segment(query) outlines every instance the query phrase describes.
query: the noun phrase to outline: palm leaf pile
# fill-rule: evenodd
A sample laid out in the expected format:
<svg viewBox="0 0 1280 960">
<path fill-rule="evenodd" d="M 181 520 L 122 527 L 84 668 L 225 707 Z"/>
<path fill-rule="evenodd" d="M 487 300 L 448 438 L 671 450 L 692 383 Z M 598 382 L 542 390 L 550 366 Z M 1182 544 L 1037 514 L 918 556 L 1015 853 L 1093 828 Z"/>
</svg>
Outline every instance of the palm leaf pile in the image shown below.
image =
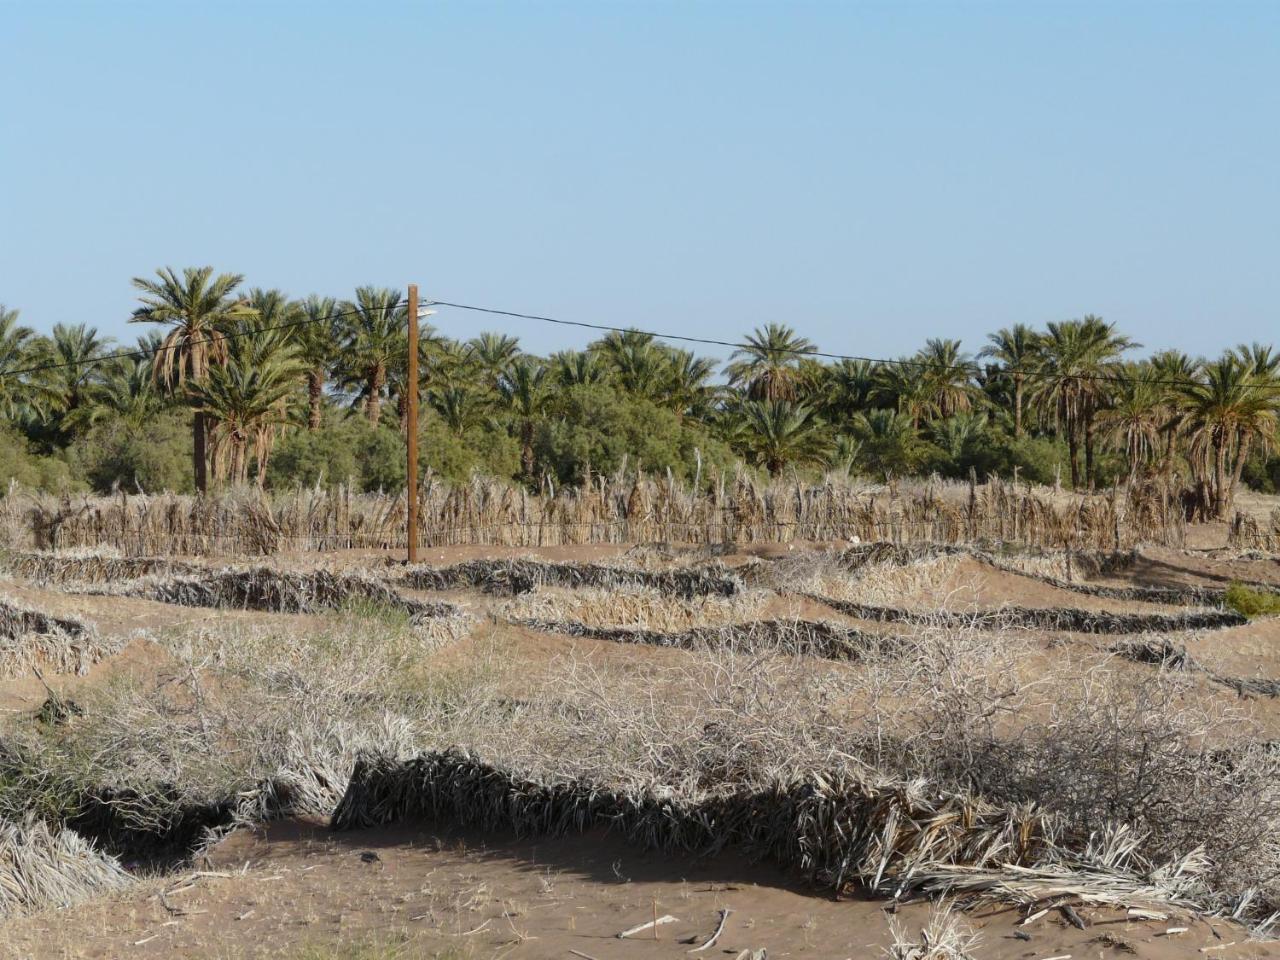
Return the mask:
<svg viewBox="0 0 1280 960">
<path fill-rule="evenodd" d="M 91 553 L 10 552 L 0 557 L 0 567 L 11 577 L 41 584 L 85 584 L 115 583 L 149 576 L 194 575 L 202 569 L 198 565 L 161 557 L 118 557 Z"/>
<path fill-rule="evenodd" d="M 1200 893 L 1203 865 L 1198 855 L 1163 868 L 1143 861 L 1131 834 L 1120 829 L 1089 837 L 1066 837 L 1056 819 L 1032 806 L 1000 806 L 975 797 L 939 792 L 925 782 L 863 780 L 846 774 L 814 776 L 764 789 L 735 788 L 690 799 L 649 791 L 631 793 L 576 779 L 539 780 L 488 763 L 462 750 L 426 753 L 406 762 L 376 756 L 362 757 L 330 822 L 335 831 L 362 828 L 416 818 L 446 819 L 493 830 L 513 830 L 522 835 L 561 835 L 605 826 L 650 849 L 708 854 L 731 846 L 772 858 L 839 892 L 855 890 L 898 899 L 919 893 L 938 895 L 959 892 L 973 898 L 1026 902 L 1066 893 L 1093 902 L 1161 901 L 1190 904 Z"/>
<path fill-rule="evenodd" d="M 620 589 L 643 588 L 683 598 L 709 596 L 732 597 L 742 589 L 742 583 L 730 570 L 719 564 L 708 566 L 652 571 L 626 567 L 591 564 L 555 563 L 526 559 L 474 560 L 442 568 L 416 567 L 407 571 L 398 582 L 413 588 L 433 590 L 476 588 L 493 595 L 514 595 L 529 592 L 541 587 Z"/>
<path fill-rule="evenodd" d="M 131 879 L 115 859 L 102 853 L 71 829 L 52 830 L 42 822 L 28 818 L 20 822 L 0 820 L 0 918 L 48 906 L 69 907 L 100 893 L 123 888 Z"/>
<path fill-rule="evenodd" d="M 808 593 L 809 599 L 826 605 L 847 616 L 881 622 L 898 622 L 946 627 L 969 627 L 991 630 L 1018 628 L 1037 629 L 1093 634 L 1122 634 L 1220 629 L 1247 624 L 1247 618 L 1234 612 L 1209 610 L 1184 612 L 1175 614 L 1147 613 L 1123 613 L 1067 608 L 1037 608 L 1010 606 L 970 613 L 939 611 L 913 611 L 899 608 L 858 603 Z"/>
<path fill-rule="evenodd" d="M 321 571 L 299 572 L 257 567 L 250 569 L 227 569 L 194 576 L 145 578 L 103 591 L 184 606 L 250 610 L 299 614 L 310 614 L 349 607 L 352 603 L 371 603 L 407 613 L 415 622 L 459 616 L 461 612 L 457 605 L 441 602 L 426 602 L 404 597 L 381 581 L 362 574 Z"/>
<path fill-rule="evenodd" d="M 624 627 L 599 626 L 575 621 L 526 619 L 516 621 L 519 625 L 546 632 L 623 643 L 631 643 L 692 650 L 726 649 L 741 652 L 813 657 L 853 662 L 872 656 L 892 655 L 912 645 L 911 639 L 898 636 L 876 634 L 821 621 L 793 620 L 764 620 L 671 632 Z"/>
<path fill-rule="evenodd" d="M 89 625 L 77 619 L 56 617 L 0 599 L 0 677 L 12 678 L 23 675 L 34 667 L 46 667 L 57 673 L 84 674 L 94 664 L 118 651 L 122 645 L 118 640 L 104 639 Z"/>
</svg>

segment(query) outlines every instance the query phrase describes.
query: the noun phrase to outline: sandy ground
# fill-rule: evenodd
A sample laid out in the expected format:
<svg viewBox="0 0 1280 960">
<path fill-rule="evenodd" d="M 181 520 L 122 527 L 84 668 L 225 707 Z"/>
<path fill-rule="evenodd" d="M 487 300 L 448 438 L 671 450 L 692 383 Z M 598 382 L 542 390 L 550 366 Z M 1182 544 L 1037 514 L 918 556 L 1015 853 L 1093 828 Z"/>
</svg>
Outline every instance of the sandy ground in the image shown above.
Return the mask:
<svg viewBox="0 0 1280 960">
<path fill-rule="evenodd" d="M 405 956 L 571 958 L 574 951 L 599 960 L 639 960 L 680 957 L 715 932 L 722 909 L 731 911 L 721 937 L 702 957 L 735 957 L 743 950 L 767 949 L 769 957 L 850 958 L 876 957 L 891 940 L 884 902 L 835 901 L 767 864 L 753 863 L 734 853 L 705 858 L 644 852 L 601 832 L 555 840 L 525 839 L 424 825 L 334 834 L 317 824 L 289 822 L 231 836 L 212 850 L 200 876 L 174 876 L 64 914 L 47 913 L 3 925 L 5 957 L 144 958 L 240 958 L 291 956 L 298 947 L 375 942 L 404 944 Z M 983 936 L 975 957 L 985 960 L 1062 957 L 1229 958 L 1280 958 L 1280 944 L 1251 943 L 1235 925 L 1176 914 L 1162 922 L 1132 920 L 1120 911 L 1081 909 L 1086 928 L 1079 931 L 1054 910 L 1024 927 L 1018 909 L 996 907 L 971 911 L 964 919 Z M 912 933 L 928 920 L 930 904 L 901 907 L 896 919 Z M 678 918 L 651 934 L 620 940 L 617 933 L 650 921 L 655 913 Z"/>
</svg>

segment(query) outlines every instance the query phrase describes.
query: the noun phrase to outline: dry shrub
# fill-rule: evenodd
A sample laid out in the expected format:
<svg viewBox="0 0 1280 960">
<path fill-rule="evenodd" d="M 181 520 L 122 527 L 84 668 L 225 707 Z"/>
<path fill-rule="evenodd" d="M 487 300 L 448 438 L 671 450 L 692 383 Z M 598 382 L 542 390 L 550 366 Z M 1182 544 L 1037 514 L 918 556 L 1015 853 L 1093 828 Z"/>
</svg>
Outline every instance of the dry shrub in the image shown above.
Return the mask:
<svg viewBox="0 0 1280 960">
<path fill-rule="evenodd" d="M 19 822 L 0 820 L 0 919 L 21 912 L 52 906 L 66 908 L 103 892 L 123 888 L 131 880 L 115 859 L 102 853 L 72 830 L 53 830 L 40 821 L 26 817 Z"/>
<path fill-rule="evenodd" d="M 683 598 L 644 588 L 609 590 L 590 588 L 575 590 L 543 588 L 519 596 L 499 607 L 500 616 L 516 620 L 572 620 L 590 624 L 626 626 L 661 631 L 677 631 L 695 627 L 747 621 L 757 617 L 771 597 L 763 591 L 746 591 L 729 597 L 710 595 Z"/>
</svg>

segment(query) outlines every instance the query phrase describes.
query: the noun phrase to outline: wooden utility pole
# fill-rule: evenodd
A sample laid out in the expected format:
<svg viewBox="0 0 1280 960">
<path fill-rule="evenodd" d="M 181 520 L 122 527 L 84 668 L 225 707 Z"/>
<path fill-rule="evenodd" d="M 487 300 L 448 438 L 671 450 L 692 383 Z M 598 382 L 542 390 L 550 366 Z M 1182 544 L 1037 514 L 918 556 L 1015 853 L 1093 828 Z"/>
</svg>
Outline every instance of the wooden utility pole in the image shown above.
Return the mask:
<svg viewBox="0 0 1280 960">
<path fill-rule="evenodd" d="M 419 395 L 418 358 L 419 323 L 418 316 L 418 286 L 411 283 L 408 287 L 408 329 L 407 388 L 407 559 L 409 563 L 417 563 L 418 529 L 418 415 Z"/>
</svg>

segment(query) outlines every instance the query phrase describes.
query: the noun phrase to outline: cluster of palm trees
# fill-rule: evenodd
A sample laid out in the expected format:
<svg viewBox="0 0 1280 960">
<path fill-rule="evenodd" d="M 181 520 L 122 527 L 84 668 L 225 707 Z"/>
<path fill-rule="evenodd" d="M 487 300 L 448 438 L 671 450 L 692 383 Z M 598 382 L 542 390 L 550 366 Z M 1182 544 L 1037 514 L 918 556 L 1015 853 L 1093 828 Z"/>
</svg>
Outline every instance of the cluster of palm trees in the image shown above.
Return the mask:
<svg viewBox="0 0 1280 960">
<path fill-rule="evenodd" d="M 722 442 L 741 458 L 776 474 L 789 467 L 903 474 L 922 467 L 926 451 L 955 460 L 975 441 L 997 435 L 1015 443 L 1029 436 L 1061 440 L 1073 488 L 1094 489 L 1103 456 L 1122 457 L 1126 478 L 1186 476 L 1209 516 L 1227 515 L 1250 455 L 1267 451 L 1276 436 L 1280 394 L 1280 355 L 1261 345 L 1237 348 L 1206 362 L 1170 350 L 1136 362 L 1124 356 L 1138 345 L 1096 316 L 1033 328 L 1021 325 L 999 330 L 976 356 L 966 354 L 957 340 L 932 339 L 916 354 L 890 361 L 819 356 L 816 346 L 782 324 L 769 324 L 751 333 L 720 372 L 715 362 L 636 331 L 609 334 L 580 350 L 539 357 L 525 353 L 513 337 L 488 332 L 463 343 L 424 327 L 419 370 L 431 414 L 453 435 L 505 430 L 519 447 L 519 475 L 528 482 L 538 482 L 538 433 L 558 417 L 558 400 L 576 388 L 598 387 L 660 410 Z M 320 430 L 334 410 L 365 418 L 371 425 L 404 423 L 407 365 L 407 306 L 398 291 L 362 286 L 349 301 L 317 296 L 295 301 L 277 290 L 243 289 L 243 278 L 204 267 L 134 279 L 141 300 L 131 319 L 163 327 L 120 356 L 94 327 L 58 325 L 46 338 L 19 324 L 16 311 L 0 310 L 0 414 L 37 436 L 69 442 L 79 431 L 108 415 L 138 425 L 165 408 L 191 410 L 194 484 L 263 482 L 275 442 L 287 430 Z"/>
</svg>

